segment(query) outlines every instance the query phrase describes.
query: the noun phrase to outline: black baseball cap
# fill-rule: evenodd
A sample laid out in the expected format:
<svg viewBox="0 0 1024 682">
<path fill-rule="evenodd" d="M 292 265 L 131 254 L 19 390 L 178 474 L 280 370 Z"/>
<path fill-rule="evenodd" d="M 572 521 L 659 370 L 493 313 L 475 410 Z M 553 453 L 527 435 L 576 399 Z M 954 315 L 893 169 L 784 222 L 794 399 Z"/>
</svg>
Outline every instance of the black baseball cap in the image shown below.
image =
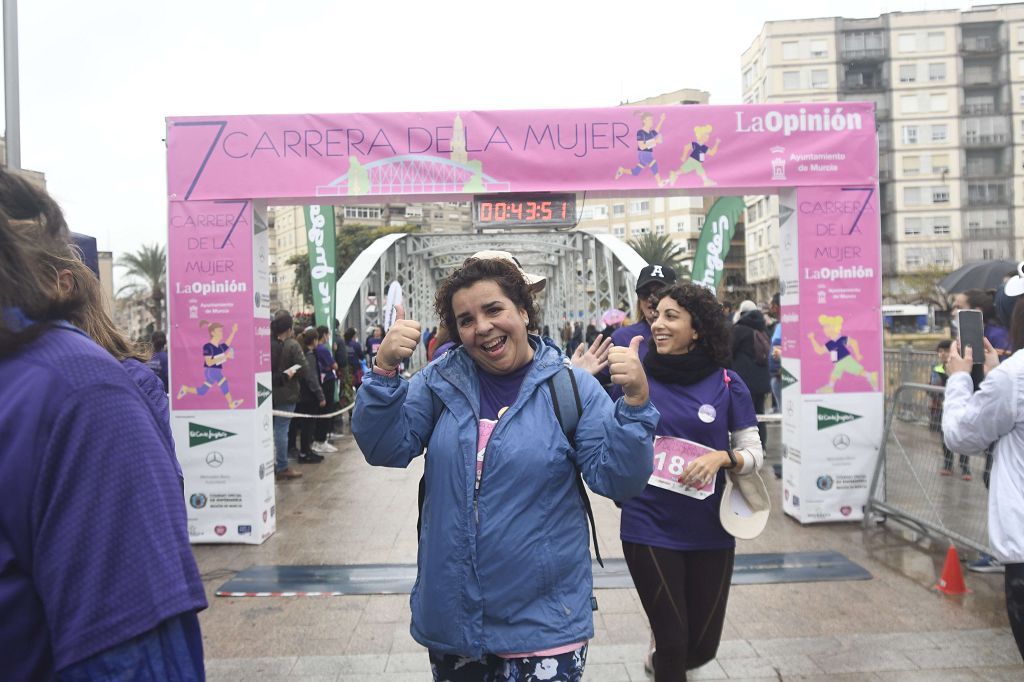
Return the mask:
<svg viewBox="0 0 1024 682">
<path fill-rule="evenodd" d="M 656 284 L 662 287 L 666 287 L 675 283 L 677 278 L 674 269 L 666 265 L 651 264 L 646 266 L 641 270 L 636 283 L 635 291 L 639 293 L 651 285 Z"/>
</svg>

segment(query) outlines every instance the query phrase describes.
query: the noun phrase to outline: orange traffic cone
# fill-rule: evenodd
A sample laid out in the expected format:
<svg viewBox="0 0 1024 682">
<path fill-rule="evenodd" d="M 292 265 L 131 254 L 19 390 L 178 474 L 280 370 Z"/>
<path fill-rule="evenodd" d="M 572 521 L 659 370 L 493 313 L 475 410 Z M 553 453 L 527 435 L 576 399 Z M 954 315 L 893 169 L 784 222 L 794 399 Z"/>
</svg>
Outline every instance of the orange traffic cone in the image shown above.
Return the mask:
<svg viewBox="0 0 1024 682">
<path fill-rule="evenodd" d="M 957 551 L 954 545 L 951 544 L 948 549 L 943 569 L 942 574 L 935 588 L 944 594 L 953 595 L 966 594 L 970 592 L 966 587 L 961 568 Z"/>
</svg>

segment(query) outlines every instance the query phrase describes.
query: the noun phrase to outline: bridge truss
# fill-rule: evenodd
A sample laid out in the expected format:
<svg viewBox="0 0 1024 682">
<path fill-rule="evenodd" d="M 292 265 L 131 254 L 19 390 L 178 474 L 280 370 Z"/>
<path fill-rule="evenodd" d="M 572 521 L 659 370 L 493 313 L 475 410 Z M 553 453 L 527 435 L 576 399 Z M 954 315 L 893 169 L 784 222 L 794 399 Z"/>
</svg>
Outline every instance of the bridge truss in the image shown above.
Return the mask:
<svg viewBox="0 0 1024 682">
<path fill-rule="evenodd" d="M 614 236 L 580 231 L 552 232 L 516 232 L 496 234 L 393 234 L 382 237 L 363 252 L 337 282 L 337 315 L 344 327 L 354 327 L 362 341 L 380 321 L 381 307 L 390 283 L 397 279 L 402 285 L 407 316 L 430 328 L 439 324 L 433 306 L 437 286 L 443 278 L 475 252 L 486 249 L 508 251 L 518 259 L 526 271 L 546 276 L 547 283 L 537 300 L 542 325 L 548 327 L 551 337 L 557 339 L 564 323 L 595 324 L 601 330 L 601 315 L 610 308 L 619 308 L 630 314 L 636 308 L 635 282 L 640 270 L 647 264 L 632 248 Z M 409 369 L 414 370 L 425 365 L 426 354 L 421 348 L 410 360 Z"/>
</svg>

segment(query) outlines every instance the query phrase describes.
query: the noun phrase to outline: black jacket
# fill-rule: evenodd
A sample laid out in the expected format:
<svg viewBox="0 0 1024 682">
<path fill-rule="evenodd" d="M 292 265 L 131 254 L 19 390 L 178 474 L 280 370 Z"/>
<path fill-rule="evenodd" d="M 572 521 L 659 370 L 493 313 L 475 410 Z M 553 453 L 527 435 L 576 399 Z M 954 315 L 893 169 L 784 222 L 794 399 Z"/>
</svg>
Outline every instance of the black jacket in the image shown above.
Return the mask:
<svg viewBox="0 0 1024 682">
<path fill-rule="evenodd" d="M 766 333 L 766 326 L 763 314 L 758 309 L 744 313 L 732 327 L 732 347 L 733 369 L 742 379 L 752 394 L 765 394 L 771 391 L 769 369 L 767 365 L 758 365 L 755 360 L 754 341 L 754 329 Z"/>
</svg>

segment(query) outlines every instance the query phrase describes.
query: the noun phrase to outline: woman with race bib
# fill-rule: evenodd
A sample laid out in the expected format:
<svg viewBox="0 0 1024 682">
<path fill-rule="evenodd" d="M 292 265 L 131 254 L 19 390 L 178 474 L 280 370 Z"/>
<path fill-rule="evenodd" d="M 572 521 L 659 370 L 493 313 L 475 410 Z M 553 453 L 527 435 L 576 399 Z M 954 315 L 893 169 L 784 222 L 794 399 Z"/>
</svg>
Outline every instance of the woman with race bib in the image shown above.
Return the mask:
<svg viewBox="0 0 1024 682">
<path fill-rule="evenodd" d="M 735 539 L 719 521 L 727 468 L 741 475 L 752 473 L 764 461 L 751 394 L 738 375 L 728 369 L 730 342 L 723 309 L 709 290 L 691 283 L 675 284 L 659 294 L 650 345 L 644 361 L 651 398 L 662 415 L 656 431 L 653 474 L 642 495 L 622 503 L 621 534 L 625 558 L 651 626 L 655 643 L 653 665 L 656 682 L 686 680 L 686 671 L 714 660 L 722 632 L 735 552 Z"/>
<path fill-rule="evenodd" d="M 591 564 L 587 520 L 577 484 L 577 471 L 595 493 L 622 500 L 642 492 L 652 470 L 652 439 L 659 414 L 648 399 L 647 383 L 637 354 L 638 336 L 629 348 L 613 348 L 609 355 L 612 381 L 621 386 L 624 397 L 614 404 L 588 371 L 569 368 L 561 351 L 526 330 L 540 328 L 529 282 L 512 259 L 470 258 L 440 284 L 434 308 L 458 344 L 407 381 L 395 371 L 422 339 L 419 322 L 398 319 L 381 342 L 372 373 L 365 378 L 356 400 L 352 431 L 369 464 L 404 468 L 427 447 L 417 578 L 411 597 L 412 636 L 428 649 L 434 680 L 543 680 L 575 682 L 582 678 L 588 642 L 593 636 Z M 562 372 L 572 372 L 581 412 L 573 435 L 563 431 L 552 400 L 554 387 Z"/>
</svg>

